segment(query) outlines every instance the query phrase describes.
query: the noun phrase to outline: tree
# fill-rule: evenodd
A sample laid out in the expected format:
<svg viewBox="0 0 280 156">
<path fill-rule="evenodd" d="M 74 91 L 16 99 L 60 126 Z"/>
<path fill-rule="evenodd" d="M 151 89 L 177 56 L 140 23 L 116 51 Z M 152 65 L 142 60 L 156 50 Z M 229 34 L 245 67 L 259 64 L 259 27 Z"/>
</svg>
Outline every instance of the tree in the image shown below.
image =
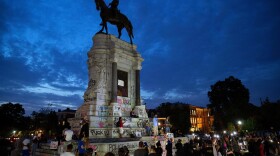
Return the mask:
<svg viewBox="0 0 280 156">
<path fill-rule="evenodd" d="M 256 129 L 256 119 L 253 117 L 249 117 L 246 121 L 245 119 L 242 125 L 242 130 L 253 131 L 257 130 Z"/>
<path fill-rule="evenodd" d="M 246 112 L 248 108 L 249 100 L 249 90 L 244 86 L 240 80 L 233 77 L 233 76 L 229 76 L 231 77 L 227 78 L 223 81 L 219 81 L 215 83 L 215 84 L 211 86 L 211 91 L 208 92 L 208 95 L 210 103 L 207 108 L 211 108 L 213 114 L 215 119 L 214 124 L 216 130 L 222 130 L 227 127 L 227 124 L 231 122 L 232 123 L 236 123 L 237 120 L 247 118 L 249 114 Z"/>
<path fill-rule="evenodd" d="M 55 111 L 49 108 L 42 108 L 37 112 L 33 111 L 31 115 L 32 117 L 32 128 L 33 130 L 37 130 L 39 129 L 44 131 L 45 133 L 46 134 L 57 133 L 58 129 L 58 119 Z"/>
<path fill-rule="evenodd" d="M 26 126 L 28 122 L 28 117 L 24 117 L 25 111 L 21 104 L 16 103 L 16 105 L 10 102 L 6 104 L 2 104 L 0 107 L 0 124 L 1 122 L 0 136 L 2 136 L 6 137 L 11 135 L 12 131 L 17 130 L 26 130 L 30 127 Z"/>
<path fill-rule="evenodd" d="M 172 103 L 166 102 L 168 103 L 163 103 L 159 105 L 156 109 L 156 111 L 160 117 L 170 117 L 170 122 L 173 127 L 171 128 L 173 129 L 177 129 L 181 130 L 183 134 L 186 134 L 190 128 L 189 112 L 189 105 L 177 102 L 178 103 Z"/>
<path fill-rule="evenodd" d="M 280 108 L 280 101 L 274 102 L 270 102 L 268 98 L 266 98 L 266 100 L 261 102 L 260 112 L 258 120 L 259 125 L 260 124 L 262 124 L 258 126 L 260 130 L 280 130 L 280 116 L 279 112 Z"/>
<path fill-rule="evenodd" d="M 235 131 L 236 129 L 235 125 L 233 123 L 229 122 L 228 124 L 227 122 L 227 130 L 231 132 Z"/>
</svg>

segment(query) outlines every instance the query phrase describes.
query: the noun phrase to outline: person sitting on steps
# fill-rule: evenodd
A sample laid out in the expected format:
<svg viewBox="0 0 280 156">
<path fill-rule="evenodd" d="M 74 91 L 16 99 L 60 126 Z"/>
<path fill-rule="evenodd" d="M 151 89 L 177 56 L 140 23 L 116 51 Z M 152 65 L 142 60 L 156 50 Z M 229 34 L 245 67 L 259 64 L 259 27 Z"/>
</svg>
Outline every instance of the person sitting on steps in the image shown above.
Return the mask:
<svg viewBox="0 0 280 156">
<path fill-rule="evenodd" d="M 133 108 L 130 113 L 130 117 L 134 118 L 138 118 L 137 114 L 135 113 L 135 109 Z"/>
</svg>

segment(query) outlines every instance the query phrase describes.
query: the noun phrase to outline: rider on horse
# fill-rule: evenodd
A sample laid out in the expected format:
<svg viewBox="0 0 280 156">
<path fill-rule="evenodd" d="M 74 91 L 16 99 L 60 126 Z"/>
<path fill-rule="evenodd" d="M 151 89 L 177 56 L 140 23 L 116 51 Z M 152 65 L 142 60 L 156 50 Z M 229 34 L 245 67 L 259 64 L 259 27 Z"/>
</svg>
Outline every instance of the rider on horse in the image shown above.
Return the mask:
<svg viewBox="0 0 280 156">
<path fill-rule="evenodd" d="M 110 11 L 113 18 L 117 18 L 117 14 L 119 13 L 118 7 L 119 3 L 119 0 L 113 0 L 110 4 L 109 2 Z"/>
<path fill-rule="evenodd" d="M 118 38 L 120 38 L 122 29 L 125 28 L 127 32 L 130 39 L 130 43 L 133 44 L 132 39 L 133 37 L 134 39 L 133 32 L 133 27 L 130 21 L 125 15 L 121 13 L 118 9 L 119 0 L 112 0 L 112 2 L 107 6 L 104 0 L 95 0 L 96 8 L 96 9 L 100 11 L 100 16 L 102 20 L 101 24 L 100 24 L 102 27 L 100 31 L 97 32 L 99 33 L 103 33 L 104 28 L 105 29 L 105 33 L 108 34 L 108 30 L 107 23 L 108 22 L 113 25 L 116 25 L 118 29 Z"/>
</svg>

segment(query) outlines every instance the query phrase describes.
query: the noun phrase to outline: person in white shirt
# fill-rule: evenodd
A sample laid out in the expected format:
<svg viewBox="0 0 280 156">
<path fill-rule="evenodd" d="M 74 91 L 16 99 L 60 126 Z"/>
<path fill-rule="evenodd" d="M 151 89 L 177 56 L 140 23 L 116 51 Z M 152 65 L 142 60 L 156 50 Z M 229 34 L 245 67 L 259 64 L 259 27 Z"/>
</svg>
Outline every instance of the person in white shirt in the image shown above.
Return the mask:
<svg viewBox="0 0 280 156">
<path fill-rule="evenodd" d="M 30 156 L 30 143 L 31 143 L 30 139 L 26 137 L 23 141 L 22 144 L 23 145 L 22 150 L 22 156 Z"/>
<path fill-rule="evenodd" d="M 157 114 L 155 114 L 153 120 L 153 128 L 154 136 L 157 136 L 158 134 L 158 121 Z"/>
<path fill-rule="evenodd" d="M 71 141 L 72 139 L 73 134 L 74 132 L 69 128 L 71 128 L 70 125 L 67 129 L 67 130 L 64 131 L 65 140 L 67 141 Z"/>
<path fill-rule="evenodd" d="M 67 151 L 60 154 L 60 156 L 74 156 L 76 155 L 72 152 L 73 148 L 73 145 L 72 144 L 68 144 L 67 147 Z"/>
</svg>

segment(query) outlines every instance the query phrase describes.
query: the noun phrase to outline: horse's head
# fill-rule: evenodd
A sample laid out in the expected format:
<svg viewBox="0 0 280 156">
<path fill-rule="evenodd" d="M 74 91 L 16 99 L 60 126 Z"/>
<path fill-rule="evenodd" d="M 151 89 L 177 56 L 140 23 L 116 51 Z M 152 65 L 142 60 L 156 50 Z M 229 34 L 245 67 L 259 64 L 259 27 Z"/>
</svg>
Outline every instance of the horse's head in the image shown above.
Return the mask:
<svg viewBox="0 0 280 156">
<path fill-rule="evenodd" d="M 95 0 L 96 8 L 98 10 L 100 10 L 100 0 Z"/>
</svg>

